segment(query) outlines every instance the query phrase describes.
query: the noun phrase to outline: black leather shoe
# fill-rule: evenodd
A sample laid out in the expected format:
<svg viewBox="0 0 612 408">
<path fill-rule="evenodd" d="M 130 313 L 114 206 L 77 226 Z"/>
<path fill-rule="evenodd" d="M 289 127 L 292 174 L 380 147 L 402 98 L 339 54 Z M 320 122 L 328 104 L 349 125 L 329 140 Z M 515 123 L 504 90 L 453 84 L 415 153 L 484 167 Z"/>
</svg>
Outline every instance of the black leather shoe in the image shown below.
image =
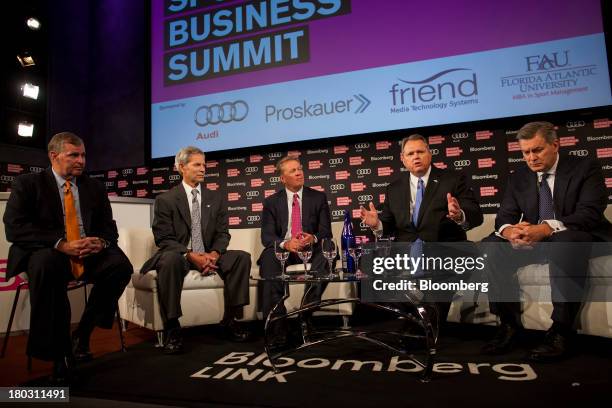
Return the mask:
<svg viewBox="0 0 612 408">
<path fill-rule="evenodd" d="M 551 362 L 560 360 L 569 356 L 570 342 L 569 336 L 566 336 L 554 330 L 549 330 L 546 334 L 543 343 L 530 351 L 529 359 L 536 362 Z"/>
<path fill-rule="evenodd" d="M 75 331 L 72 335 L 72 347 L 73 357 L 76 362 L 84 362 L 93 360 L 93 355 L 89 348 L 89 344 L 82 339 L 82 337 L 78 336 Z"/>
<path fill-rule="evenodd" d="M 246 342 L 252 340 L 252 333 L 247 329 L 241 325 L 235 320 L 231 319 L 221 323 L 223 333 L 223 337 L 230 341 L 237 342 Z"/>
<path fill-rule="evenodd" d="M 494 355 L 505 354 L 511 351 L 515 345 L 517 336 L 519 332 L 519 328 L 510 324 L 502 323 L 498 329 L 496 335 L 492 340 L 483 346 L 482 351 L 483 354 Z"/>
<path fill-rule="evenodd" d="M 66 386 L 70 384 L 72 377 L 72 367 L 73 363 L 70 357 L 66 357 L 59 360 L 54 361 L 52 373 L 49 379 L 50 385 L 55 386 Z"/>
<path fill-rule="evenodd" d="M 164 354 L 179 354 L 183 352 L 183 344 L 181 330 L 180 328 L 176 328 L 167 330 L 166 335 L 166 341 L 164 342 L 163 351 Z"/>
</svg>

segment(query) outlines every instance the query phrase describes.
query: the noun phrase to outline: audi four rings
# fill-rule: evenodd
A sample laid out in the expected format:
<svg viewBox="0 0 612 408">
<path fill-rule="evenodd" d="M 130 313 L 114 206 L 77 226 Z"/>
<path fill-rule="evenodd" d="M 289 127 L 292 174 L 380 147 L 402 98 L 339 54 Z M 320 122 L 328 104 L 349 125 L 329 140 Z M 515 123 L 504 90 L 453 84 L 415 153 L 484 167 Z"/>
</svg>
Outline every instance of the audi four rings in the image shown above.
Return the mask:
<svg viewBox="0 0 612 408">
<path fill-rule="evenodd" d="M 195 112 L 194 119 L 196 124 L 202 127 L 209 125 L 216 125 L 222 123 L 229 123 L 233 121 L 238 122 L 243 120 L 247 117 L 249 110 L 248 104 L 244 100 L 240 100 L 233 102 L 225 102 L 221 104 L 204 105 L 199 107 Z"/>
</svg>

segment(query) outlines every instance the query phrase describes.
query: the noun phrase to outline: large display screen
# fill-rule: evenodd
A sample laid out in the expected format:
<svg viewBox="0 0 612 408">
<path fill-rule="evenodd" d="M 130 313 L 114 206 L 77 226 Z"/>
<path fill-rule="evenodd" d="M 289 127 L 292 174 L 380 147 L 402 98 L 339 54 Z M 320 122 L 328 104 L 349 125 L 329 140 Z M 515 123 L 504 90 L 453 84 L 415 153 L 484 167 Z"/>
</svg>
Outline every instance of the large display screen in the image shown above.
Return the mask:
<svg viewBox="0 0 612 408">
<path fill-rule="evenodd" d="M 354 0 L 152 0 L 151 17 L 151 158 L 173 156 L 181 146 L 196 145 L 206 152 L 339 136 L 609 105 L 612 101 L 600 0 L 509 0 L 502 3 L 488 0 L 459 1 Z"/>
</svg>

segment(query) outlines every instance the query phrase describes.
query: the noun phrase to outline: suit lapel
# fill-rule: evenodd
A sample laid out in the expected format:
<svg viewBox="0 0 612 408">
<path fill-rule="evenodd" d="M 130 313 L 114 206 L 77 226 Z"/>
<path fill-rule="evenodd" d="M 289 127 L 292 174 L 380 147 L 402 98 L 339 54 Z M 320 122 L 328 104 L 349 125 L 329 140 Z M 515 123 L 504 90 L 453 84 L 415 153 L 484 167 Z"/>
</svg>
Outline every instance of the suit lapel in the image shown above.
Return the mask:
<svg viewBox="0 0 612 408">
<path fill-rule="evenodd" d="M 59 195 L 60 193 L 55 177 L 52 172 L 50 167 L 46 171 L 46 176 L 44 188 L 48 191 L 42 196 L 50 197 L 49 199 L 50 211 L 60 224 L 64 225 L 64 214 L 61 200 Z"/>
<path fill-rule="evenodd" d="M 440 179 L 438 173 L 432 165 L 428 181 L 420 208 L 417 223 L 417 225 L 420 225 L 423 219 L 425 212 L 427 212 L 429 206 L 437 190 L 440 183 Z"/>
<path fill-rule="evenodd" d="M 92 213 L 91 208 L 91 198 L 82 182 L 82 180 L 79 176 L 76 181 L 77 186 L 78 190 L 79 200 L 79 204 L 84 231 L 86 232 L 90 231 L 91 225 L 91 217 Z"/>
<path fill-rule="evenodd" d="M 184 188 L 182 184 L 180 184 L 175 187 L 174 193 L 176 202 L 177 202 L 177 206 L 179 213 L 187 225 L 189 230 L 191 229 L 191 218 L 189 208 L 189 204 L 187 200 L 187 196 Z"/>
<path fill-rule="evenodd" d="M 556 171 L 554 185 L 553 199 L 555 214 L 556 218 L 562 214 L 565 194 L 567 190 L 571 176 L 571 169 L 569 165 L 567 165 L 567 161 L 560 156 Z"/>
<path fill-rule="evenodd" d="M 310 205 L 312 204 L 312 200 L 309 199 L 309 191 L 304 187 L 303 187 L 301 200 L 302 198 L 301 219 L 302 231 L 312 233 L 310 225 L 305 224 L 308 219 L 306 215 L 311 213 Z"/>
<path fill-rule="evenodd" d="M 203 187 L 201 187 L 202 196 L 201 203 L 201 223 L 202 237 L 205 237 L 205 233 L 211 210 L 211 204 L 209 201 L 210 198 L 207 190 Z"/>
<path fill-rule="evenodd" d="M 286 190 L 284 189 L 279 192 L 279 198 L 278 203 L 279 207 L 278 211 L 279 217 L 279 221 L 281 228 L 281 236 L 285 238 L 287 231 L 287 227 L 289 216 L 288 211 L 288 207 Z"/>
<path fill-rule="evenodd" d="M 402 179 L 403 184 L 403 188 L 401 190 L 403 194 L 402 198 L 402 202 L 405 207 L 409 211 L 401 211 L 402 217 L 403 219 L 399 220 L 399 225 L 407 225 L 411 224 L 412 215 L 411 208 L 411 196 L 410 177 L 410 173 L 406 173 L 406 177 Z"/>
</svg>

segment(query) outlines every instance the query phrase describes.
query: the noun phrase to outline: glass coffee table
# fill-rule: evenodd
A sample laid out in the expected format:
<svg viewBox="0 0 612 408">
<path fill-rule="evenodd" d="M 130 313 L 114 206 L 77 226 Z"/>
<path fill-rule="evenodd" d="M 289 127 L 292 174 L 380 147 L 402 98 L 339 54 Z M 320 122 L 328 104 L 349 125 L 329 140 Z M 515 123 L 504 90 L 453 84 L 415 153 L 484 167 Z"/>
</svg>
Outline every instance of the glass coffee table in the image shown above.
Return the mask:
<svg viewBox="0 0 612 408">
<path fill-rule="evenodd" d="M 298 309 L 292 311 L 279 314 L 279 310 L 289 296 L 289 285 L 307 285 L 308 290 L 312 288 L 313 284 L 339 282 L 351 283 L 358 285 L 368 277 L 362 276 L 346 276 L 341 273 L 337 276 L 330 278 L 328 273 L 320 274 L 309 270 L 312 277 L 305 278 L 303 274 L 291 274 L 285 280 L 279 276 L 267 278 L 261 277 L 250 278 L 262 282 L 279 282 L 283 284 L 284 294 L 266 317 L 264 331 L 265 351 L 272 367 L 276 373 L 281 372 L 274 363 L 277 359 L 315 345 L 340 339 L 354 337 L 375 344 L 400 354 L 407 355 L 410 359 L 423 368 L 420 380 L 425 383 L 431 380 L 436 352 L 436 346 L 438 338 L 437 309 L 432 305 L 424 305 L 415 300 L 405 302 L 405 307 L 400 308 L 397 304 L 392 304 L 363 302 L 359 297 L 353 297 L 321 300 L 317 302 L 306 304 L 302 303 Z M 384 311 L 404 321 L 404 329 L 397 331 L 379 331 L 368 329 L 355 329 L 348 327 L 340 327 L 336 329 L 320 330 L 313 330 L 303 321 L 303 315 L 327 307 L 346 303 L 357 304 Z M 293 318 L 299 318 L 302 335 L 303 343 L 280 350 L 274 350 L 271 344 L 274 336 L 272 326 Z M 414 350 L 402 345 L 416 341 L 425 343 L 425 358 L 419 358 L 413 354 Z M 414 334 L 412 328 L 416 329 L 418 334 Z M 389 338 L 396 340 L 390 343 Z"/>
</svg>

